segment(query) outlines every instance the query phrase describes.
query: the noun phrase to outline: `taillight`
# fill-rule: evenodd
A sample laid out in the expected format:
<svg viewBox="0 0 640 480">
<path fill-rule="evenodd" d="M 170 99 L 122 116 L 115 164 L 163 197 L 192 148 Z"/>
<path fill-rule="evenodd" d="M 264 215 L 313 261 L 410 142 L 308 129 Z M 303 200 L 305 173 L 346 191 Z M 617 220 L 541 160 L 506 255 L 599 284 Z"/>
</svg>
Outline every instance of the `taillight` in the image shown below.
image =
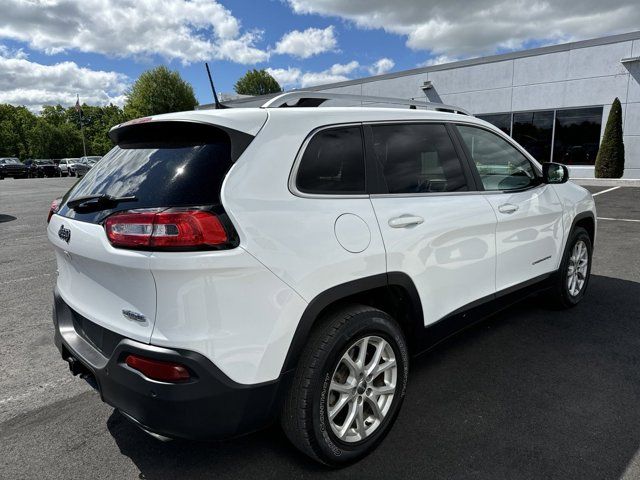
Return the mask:
<svg viewBox="0 0 640 480">
<path fill-rule="evenodd" d="M 49 212 L 48 211 L 47 223 L 49 223 L 51 219 L 51 218 L 58 210 L 60 205 L 61 199 L 62 198 L 59 198 L 52 201 Z"/>
<path fill-rule="evenodd" d="M 116 213 L 105 220 L 105 227 L 108 239 L 114 247 L 125 248 L 155 249 L 209 248 L 222 246 L 228 243 L 229 239 L 225 229 L 217 215 L 209 211 L 193 209 L 179 209 L 161 210 L 156 209 L 152 210 L 127 211 Z"/>
<path fill-rule="evenodd" d="M 188 381 L 191 377 L 188 369 L 184 366 L 177 363 L 157 360 L 131 354 L 126 357 L 125 362 L 128 366 L 140 372 L 148 378 L 160 381 L 176 383 Z"/>
</svg>

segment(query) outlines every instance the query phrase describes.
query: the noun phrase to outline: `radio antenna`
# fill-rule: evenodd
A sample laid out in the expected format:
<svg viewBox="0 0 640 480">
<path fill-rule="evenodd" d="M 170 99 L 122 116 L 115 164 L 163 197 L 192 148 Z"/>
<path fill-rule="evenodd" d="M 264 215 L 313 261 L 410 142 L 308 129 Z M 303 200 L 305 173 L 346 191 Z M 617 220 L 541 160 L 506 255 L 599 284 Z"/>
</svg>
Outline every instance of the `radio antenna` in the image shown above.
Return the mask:
<svg viewBox="0 0 640 480">
<path fill-rule="evenodd" d="M 214 101 L 216 109 L 222 109 L 229 108 L 228 106 L 224 105 L 219 101 L 214 85 L 210 71 L 209 66 L 207 62 L 205 62 L 205 64 L 210 84 L 214 99 Z"/>
</svg>

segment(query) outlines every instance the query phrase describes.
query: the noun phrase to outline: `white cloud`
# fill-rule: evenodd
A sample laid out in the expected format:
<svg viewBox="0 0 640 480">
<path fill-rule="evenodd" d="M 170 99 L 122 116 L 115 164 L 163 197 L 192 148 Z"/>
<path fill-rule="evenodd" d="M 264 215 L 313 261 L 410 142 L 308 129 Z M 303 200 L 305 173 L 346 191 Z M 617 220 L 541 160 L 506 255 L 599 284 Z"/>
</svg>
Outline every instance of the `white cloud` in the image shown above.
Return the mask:
<svg viewBox="0 0 640 480">
<path fill-rule="evenodd" d="M 351 73 L 355 70 L 361 65 L 356 61 L 352 61 L 346 64 L 334 64 L 326 71 L 332 75 L 347 75 Z"/>
<path fill-rule="evenodd" d="M 73 62 L 63 62 L 52 65 L 45 65 L 29 61 L 21 51 L 13 51 L 0 45 L 0 103 L 7 103 L 15 105 L 24 105 L 37 112 L 42 105 L 59 103 L 64 106 L 70 106 L 76 103 L 76 94 L 80 95 L 80 101 L 84 103 L 105 105 L 111 103 L 123 105 L 125 100 L 125 92 L 129 85 L 129 78 L 117 72 L 93 70 L 79 66 Z"/>
<path fill-rule="evenodd" d="M 433 57 L 424 62 L 423 62 L 418 65 L 423 67 L 428 66 L 439 65 L 454 62 L 459 60 L 456 58 L 450 57 L 446 55 L 438 55 L 440 56 Z"/>
<path fill-rule="evenodd" d="M 300 69 L 296 68 L 289 67 L 285 69 L 283 68 L 275 68 L 277 69 L 267 68 L 266 71 L 283 87 L 294 86 L 298 84 L 302 73 Z"/>
<path fill-rule="evenodd" d="M 276 45 L 274 52 L 280 54 L 288 54 L 300 58 L 305 59 L 318 54 L 336 49 L 337 43 L 333 25 L 324 29 L 310 28 L 303 31 L 294 30 L 285 34 Z"/>
<path fill-rule="evenodd" d="M 380 59 L 368 68 L 369 73 L 373 75 L 380 75 L 385 73 L 392 69 L 395 65 L 395 62 L 391 59 L 385 57 Z"/>
<path fill-rule="evenodd" d="M 494 53 L 499 49 L 521 49 L 530 41 L 543 41 L 551 43 L 635 30 L 640 26 L 640 9 L 637 5 L 637 0 L 584 0 L 577 4 L 573 2 L 553 2 L 538 0 L 478 0 L 471 2 L 464 0 L 405 0 L 400 3 L 382 0 L 287 0 L 296 14 L 318 14 L 345 19 L 354 22 L 359 28 L 380 29 L 406 37 L 406 45 L 415 50 L 426 50 L 436 56 L 467 57 Z"/>
<path fill-rule="evenodd" d="M 300 80 L 300 85 L 302 88 L 332 83 L 340 82 L 344 81 L 349 80 L 349 77 L 343 75 L 339 75 L 333 74 L 328 71 L 322 71 L 320 72 L 307 72 L 303 74 Z"/>
<path fill-rule="evenodd" d="M 267 68 L 266 71 L 276 79 L 281 86 L 298 87 L 306 87 L 349 80 L 348 74 L 359 68 L 360 64 L 356 61 L 352 61 L 346 64 L 335 64 L 326 70 L 313 72 L 314 71 L 303 72 L 298 68 L 289 67 L 285 69 L 283 68 Z"/>
<path fill-rule="evenodd" d="M 326 69 L 321 71 L 311 71 L 303 72 L 301 69 L 292 67 L 284 68 L 266 68 L 267 72 L 275 78 L 281 86 L 287 87 L 299 87 L 303 88 L 308 87 L 331 83 L 346 81 L 350 79 L 350 75 L 359 70 L 364 69 L 369 71 L 378 67 L 381 62 L 383 67 L 388 66 L 388 62 L 382 62 L 382 60 L 387 60 L 393 64 L 392 60 L 386 59 L 382 59 L 372 65 L 367 67 L 361 66 L 356 60 L 343 64 L 337 63 Z"/>
<path fill-rule="evenodd" d="M 186 63 L 216 59 L 224 59 L 249 65 L 269 59 L 269 53 L 257 47 L 256 42 L 260 41 L 260 32 L 243 32 L 240 23 L 227 8 L 212 0 L 56 0 L 27 2 L 19 0 L 3 0 L 0 22 L 0 37 L 26 42 L 30 48 L 52 54 L 74 49 L 84 52 L 92 52 L 118 57 L 145 57 L 158 55 L 170 60 L 176 59 Z"/>
</svg>

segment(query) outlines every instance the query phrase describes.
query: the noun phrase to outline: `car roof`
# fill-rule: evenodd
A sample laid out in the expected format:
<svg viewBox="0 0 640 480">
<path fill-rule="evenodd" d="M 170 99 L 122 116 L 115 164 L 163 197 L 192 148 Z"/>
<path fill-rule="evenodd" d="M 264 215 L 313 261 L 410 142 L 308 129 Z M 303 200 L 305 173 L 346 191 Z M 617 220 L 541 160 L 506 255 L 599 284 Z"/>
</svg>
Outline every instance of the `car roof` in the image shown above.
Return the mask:
<svg viewBox="0 0 640 480">
<path fill-rule="evenodd" d="M 305 124 L 311 121 L 319 126 L 335 123 L 391 121 L 421 121 L 430 120 L 453 121 L 489 125 L 485 122 L 469 115 L 447 112 L 421 109 L 372 107 L 327 107 L 305 108 L 268 108 L 254 107 L 252 108 L 236 108 L 203 110 L 179 112 L 159 115 L 138 119 L 115 126 L 112 131 L 122 127 L 140 123 L 167 121 L 189 121 L 225 127 L 255 136 L 261 129 L 268 117 L 283 119 L 289 117 L 294 121 L 305 118 Z"/>
</svg>

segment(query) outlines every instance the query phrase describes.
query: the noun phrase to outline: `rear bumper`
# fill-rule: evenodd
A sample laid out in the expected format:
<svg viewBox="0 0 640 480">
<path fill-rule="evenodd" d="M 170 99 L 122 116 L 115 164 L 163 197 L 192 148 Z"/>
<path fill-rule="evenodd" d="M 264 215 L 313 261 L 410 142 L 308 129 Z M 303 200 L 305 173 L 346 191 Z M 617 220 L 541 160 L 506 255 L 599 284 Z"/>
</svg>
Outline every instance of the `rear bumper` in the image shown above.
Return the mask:
<svg viewBox="0 0 640 480">
<path fill-rule="evenodd" d="M 76 315 L 55 290 L 54 295 L 53 321 L 55 326 L 55 343 L 64 359 L 72 362 L 72 371 L 89 375 L 99 392 L 103 401 L 118 409 L 144 429 L 163 436 L 193 439 L 223 439 L 250 432 L 265 426 L 275 417 L 279 389 L 284 383 L 282 379 L 257 385 L 243 385 L 232 381 L 204 356 L 194 352 L 153 346 L 122 337 L 91 323 L 93 330 L 89 336 L 78 324 Z M 132 353 L 156 359 L 177 362 L 186 366 L 192 374 L 192 379 L 185 383 L 173 384 L 152 380 L 124 364 L 126 356 Z"/>
</svg>

